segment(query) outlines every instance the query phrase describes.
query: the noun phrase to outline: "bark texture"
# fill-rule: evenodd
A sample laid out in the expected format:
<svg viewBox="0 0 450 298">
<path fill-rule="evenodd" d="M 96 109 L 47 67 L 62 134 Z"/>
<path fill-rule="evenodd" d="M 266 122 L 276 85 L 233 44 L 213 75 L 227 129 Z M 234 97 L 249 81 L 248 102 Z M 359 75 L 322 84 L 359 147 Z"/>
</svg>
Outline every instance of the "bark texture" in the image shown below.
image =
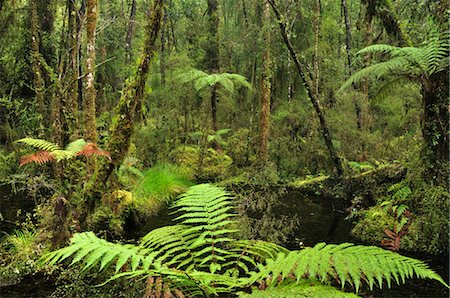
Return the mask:
<svg viewBox="0 0 450 298">
<path fill-rule="evenodd" d="M 128 27 L 127 31 L 125 47 L 126 55 L 126 61 L 129 62 L 131 57 L 132 45 L 132 39 L 134 31 L 135 25 L 136 12 L 137 2 L 136 0 L 133 0 L 132 3 L 130 14 Z"/>
<path fill-rule="evenodd" d="M 41 62 L 40 45 L 40 39 L 39 34 L 40 30 L 38 12 L 38 5 L 37 0 L 30 0 L 29 5 L 30 5 L 31 27 L 31 33 L 32 37 L 31 44 L 31 55 L 33 75 L 33 81 L 35 93 L 36 102 L 39 114 L 41 118 L 41 122 L 39 130 L 40 134 L 42 137 L 45 125 L 45 120 L 47 116 L 45 105 L 44 96 L 44 87 L 45 85 L 43 75 Z"/>
<path fill-rule="evenodd" d="M 95 32 L 97 23 L 98 9 L 98 5 L 97 0 L 87 0 L 87 48 L 86 71 L 86 89 L 84 109 L 85 121 L 85 131 L 84 135 L 85 139 L 95 143 L 97 138 L 95 121 L 96 109 L 96 98 L 95 79 L 94 75 L 96 56 L 96 39 Z"/>
<path fill-rule="evenodd" d="M 260 123 L 260 138 L 259 157 L 259 161 L 262 165 L 266 163 L 268 156 L 269 137 L 270 121 L 270 109 L 271 87 L 271 67 L 270 44 L 270 5 L 268 1 L 263 4 L 263 42 L 264 48 L 262 58 L 262 66 L 261 91 L 261 100 Z"/>
</svg>

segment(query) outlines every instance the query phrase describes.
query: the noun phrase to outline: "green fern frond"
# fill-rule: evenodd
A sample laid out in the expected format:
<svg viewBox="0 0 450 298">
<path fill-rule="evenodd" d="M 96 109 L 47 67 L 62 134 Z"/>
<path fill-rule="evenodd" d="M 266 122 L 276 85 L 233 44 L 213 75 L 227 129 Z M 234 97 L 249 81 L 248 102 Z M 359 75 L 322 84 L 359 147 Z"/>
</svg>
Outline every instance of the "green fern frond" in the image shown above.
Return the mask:
<svg viewBox="0 0 450 298">
<path fill-rule="evenodd" d="M 23 138 L 16 141 L 14 142 L 21 143 L 22 143 L 40 150 L 52 152 L 58 150 L 60 150 L 60 147 L 58 145 L 48 141 L 41 139 L 27 138 Z"/>
<path fill-rule="evenodd" d="M 362 282 L 367 283 L 371 290 L 376 282 L 381 289 L 384 280 L 389 288 L 393 279 L 397 284 L 404 283 L 406 278 L 413 278 L 413 277 L 434 279 L 447 286 L 440 276 L 430 269 L 426 264 L 421 261 L 400 255 L 396 253 L 376 247 L 359 246 L 347 243 L 338 245 L 321 243 L 312 248 L 307 248 L 300 251 L 293 251 L 286 254 L 281 252 L 275 259 L 269 259 L 266 266 L 260 267 L 261 271 L 253 276 L 256 280 L 266 278 L 269 276 L 279 276 L 282 281 L 288 275 L 293 274 L 299 280 L 304 277 L 315 278 L 322 281 L 335 278 L 339 280 L 343 289 L 347 282 L 354 286 L 357 293 Z M 278 279 L 273 278 L 271 282 L 273 286 L 278 283 Z"/>
<path fill-rule="evenodd" d="M 83 271 L 91 268 L 100 263 L 100 270 L 104 268 L 115 260 L 117 261 L 116 272 L 118 271 L 129 261 L 134 264 L 135 269 L 142 261 L 145 256 L 140 254 L 141 248 L 131 245 L 126 245 L 111 243 L 105 240 L 96 237 L 94 233 L 90 232 L 83 233 L 76 233 L 71 239 L 71 244 L 66 247 L 50 253 L 44 256 L 41 260 L 41 262 L 50 266 L 62 262 L 69 257 L 73 257 L 71 264 L 72 265 L 79 262 L 84 261 L 84 266 Z"/>
</svg>

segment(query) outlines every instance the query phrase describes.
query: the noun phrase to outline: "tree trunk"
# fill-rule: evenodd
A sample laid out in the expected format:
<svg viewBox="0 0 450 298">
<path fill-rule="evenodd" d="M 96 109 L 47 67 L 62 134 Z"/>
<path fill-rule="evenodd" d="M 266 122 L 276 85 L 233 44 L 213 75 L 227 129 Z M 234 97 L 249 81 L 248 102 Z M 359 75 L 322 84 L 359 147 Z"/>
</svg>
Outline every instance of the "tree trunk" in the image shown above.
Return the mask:
<svg viewBox="0 0 450 298">
<path fill-rule="evenodd" d="M 208 29 L 209 30 L 208 35 L 207 42 L 205 50 L 205 60 L 204 62 L 207 67 L 210 74 L 218 73 L 219 69 L 219 51 L 218 28 L 219 24 L 218 7 L 218 0 L 207 0 Z M 210 99 L 211 109 L 212 126 L 213 132 L 217 132 L 217 108 L 216 110 L 217 102 L 217 87 L 213 86 Z"/>
<path fill-rule="evenodd" d="M 310 83 L 306 75 L 306 71 L 304 65 L 300 62 L 288 36 L 287 30 L 282 17 L 276 5 L 275 0 L 268 0 L 272 7 L 274 11 L 277 18 L 282 35 L 285 43 L 296 66 L 298 73 L 303 81 L 303 84 L 315 110 L 318 116 L 323 137 L 337 172 L 338 176 L 343 176 L 343 168 L 339 157 L 333 144 L 330 132 L 318 100 L 315 96 Z"/>
<path fill-rule="evenodd" d="M 39 25 L 39 20 L 37 8 L 37 0 L 30 0 L 29 5 L 30 5 L 31 23 L 31 33 L 32 37 L 31 44 L 31 49 L 32 67 L 34 79 L 33 83 L 34 85 L 36 102 L 38 111 L 40 116 L 40 120 L 39 135 L 44 135 L 45 120 L 47 117 L 44 98 L 44 82 L 41 63 L 40 62 L 40 41 L 39 34 L 40 30 Z"/>
<path fill-rule="evenodd" d="M 448 81 L 449 75 L 448 67 L 445 71 L 441 71 L 430 76 L 428 80 L 424 83 L 422 88 L 423 104 L 422 134 L 424 139 L 424 156 L 426 160 L 427 176 L 432 177 L 432 180 L 441 185 L 447 185 L 449 171 L 448 167 L 449 161 L 449 107 L 448 103 L 449 87 Z"/>
<path fill-rule="evenodd" d="M 114 169 L 121 164 L 129 148 L 131 136 L 134 126 L 134 120 L 141 110 L 140 106 L 143 98 L 145 86 L 151 62 L 157 52 L 156 39 L 161 26 L 164 2 L 163 0 L 155 0 L 146 28 L 146 37 L 140 63 L 136 73 L 128 82 L 124 88 L 123 92 L 115 111 L 115 115 L 112 122 L 111 133 L 105 148 L 111 155 L 112 162 L 102 159 L 98 166 L 96 174 L 91 181 L 92 184 L 87 186 L 87 191 L 91 191 L 99 185 L 106 183 Z"/>
<path fill-rule="evenodd" d="M 313 91 L 315 98 L 319 99 L 319 59 L 318 46 L 319 42 L 320 26 L 320 0 L 315 0 L 315 14 L 313 23 L 314 33 L 314 44 L 313 67 Z"/>
<path fill-rule="evenodd" d="M 348 73 L 349 77 L 351 76 L 353 72 L 352 67 L 351 46 L 352 42 L 351 33 L 351 25 L 348 11 L 347 2 L 346 0 L 342 0 L 342 10 L 344 14 L 345 27 L 346 31 L 346 37 L 345 39 L 346 49 L 348 68 Z M 362 114 L 361 107 L 356 98 L 354 98 L 354 104 L 356 113 L 357 121 L 357 127 L 360 131 L 362 128 Z M 356 85 L 354 83 L 352 88 L 356 89 Z"/>
<path fill-rule="evenodd" d="M 68 63 L 66 71 L 67 85 L 67 95 L 63 97 L 63 103 L 62 110 L 64 117 L 67 130 L 64 140 L 65 141 L 73 140 L 79 137 L 78 114 L 78 71 L 78 44 L 77 40 L 78 35 L 77 24 L 77 10 L 75 0 L 67 0 L 69 8 L 69 26 L 68 24 L 69 34 L 68 42 L 69 54 Z"/>
<path fill-rule="evenodd" d="M 131 58 L 132 42 L 132 38 L 135 26 L 136 11 L 137 1 L 133 0 L 132 3 L 127 32 L 126 39 L 125 47 L 126 55 L 126 62 L 129 62 Z"/>
<path fill-rule="evenodd" d="M 270 108 L 271 86 L 271 67 L 270 44 L 270 5 L 268 1 L 263 4 L 263 42 L 264 48 L 262 58 L 262 67 L 261 90 L 261 101 L 260 124 L 260 137 L 259 160 L 261 166 L 267 162 L 268 154 L 270 119 Z"/>
<path fill-rule="evenodd" d="M 96 98 L 95 79 L 94 75 L 96 56 L 96 39 L 95 32 L 97 23 L 98 9 L 98 4 L 97 0 L 87 0 L 87 22 L 86 26 L 87 32 L 87 37 L 86 82 L 86 90 L 84 108 L 84 115 L 85 129 L 84 136 L 85 140 L 96 143 L 97 138 L 96 123 Z M 95 169 L 95 159 L 90 159 L 87 165 L 89 173 L 93 173 Z"/>
<path fill-rule="evenodd" d="M 161 84 L 163 86 L 165 86 L 166 80 L 166 74 L 165 55 L 165 50 L 166 52 L 165 46 L 166 38 L 165 34 L 167 29 L 167 17 L 166 8 L 164 8 L 163 24 L 162 25 L 160 38 L 161 42 L 160 66 Z"/>
</svg>

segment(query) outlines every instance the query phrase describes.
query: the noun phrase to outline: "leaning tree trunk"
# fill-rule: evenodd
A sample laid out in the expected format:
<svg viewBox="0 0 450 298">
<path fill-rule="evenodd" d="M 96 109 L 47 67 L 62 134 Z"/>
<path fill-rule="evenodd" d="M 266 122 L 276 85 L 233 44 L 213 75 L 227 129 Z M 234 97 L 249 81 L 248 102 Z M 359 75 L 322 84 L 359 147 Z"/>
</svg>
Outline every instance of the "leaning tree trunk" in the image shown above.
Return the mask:
<svg viewBox="0 0 450 298">
<path fill-rule="evenodd" d="M 113 170 L 122 163 L 129 148 L 131 136 L 134 126 L 134 120 L 139 114 L 141 110 L 140 106 L 143 99 L 145 86 L 151 62 L 157 52 L 156 39 L 160 29 L 163 12 L 164 0 L 155 0 L 146 28 L 146 35 L 145 46 L 142 54 L 140 63 L 136 73 L 127 83 L 123 91 L 115 110 L 115 115 L 112 122 L 111 133 L 105 148 L 111 155 L 112 162 L 103 159 L 99 164 L 95 176 L 91 180 L 91 184 L 87 186 L 87 192 L 92 191 L 96 187 L 107 182 Z"/>
<path fill-rule="evenodd" d="M 270 45 L 270 6 L 269 2 L 265 2 L 263 8 L 263 44 L 262 67 L 261 90 L 261 101 L 260 124 L 260 135 L 259 160 L 260 164 L 264 164 L 267 162 L 268 154 L 269 138 L 270 114 L 271 81 L 271 68 Z"/>
<path fill-rule="evenodd" d="M 427 175 L 439 184 L 447 185 L 449 171 L 448 167 L 449 161 L 449 107 L 448 103 L 449 97 L 449 83 L 448 85 L 449 72 L 448 67 L 445 71 L 441 71 L 430 76 L 428 80 L 423 83 L 422 91 L 423 101 L 423 107 L 422 132 L 424 140 L 424 156 L 426 161 Z"/>
<path fill-rule="evenodd" d="M 44 130 L 45 124 L 45 120 L 47 117 L 44 98 L 44 82 L 41 63 L 40 62 L 40 40 L 39 36 L 40 28 L 39 29 L 38 5 L 37 0 L 30 0 L 29 5 L 30 5 L 31 25 L 31 33 L 32 37 L 31 44 L 31 51 L 32 67 L 34 79 L 33 83 L 34 85 L 37 108 L 40 118 L 41 118 L 39 130 L 39 133 L 42 137 Z"/>
<path fill-rule="evenodd" d="M 282 36 L 292 58 L 296 66 L 298 74 L 299 74 L 302 80 L 308 96 L 310 99 L 319 119 L 322 134 L 331 158 L 333 162 L 338 175 L 338 176 L 342 176 L 344 172 L 342 166 L 341 161 L 333 144 L 330 132 L 323 113 L 318 100 L 313 91 L 313 89 L 308 78 L 306 76 L 307 72 L 304 65 L 300 62 L 294 49 L 289 38 L 285 24 L 276 4 L 274 0 L 268 0 L 272 7 L 274 11 L 278 21 Z"/>
<path fill-rule="evenodd" d="M 127 31 L 125 47 L 126 57 L 126 62 L 129 62 L 131 58 L 132 44 L 132 39 L 135 26 L 136 10 L 137 5 L 137 1 L 133 0 L 132 3 L 130 14 L 128 27 Z"/>
</svg>

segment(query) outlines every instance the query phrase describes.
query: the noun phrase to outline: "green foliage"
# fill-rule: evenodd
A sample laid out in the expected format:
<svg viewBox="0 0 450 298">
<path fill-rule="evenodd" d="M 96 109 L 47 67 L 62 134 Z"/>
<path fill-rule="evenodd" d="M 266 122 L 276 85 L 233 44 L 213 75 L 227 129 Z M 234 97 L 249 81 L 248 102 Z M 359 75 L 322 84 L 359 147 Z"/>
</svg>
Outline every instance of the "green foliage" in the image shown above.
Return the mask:
<svg viewBox="0 0 450 298">
<path fill-rule="evenodd" d="M 159 164 L 145 171 L 137 183 L 133 190 L 133 193 L 136 198 L 137 207 L 145 213 L 152 212 L 158 209 L 163 204 L 185 191 L 193 184 L 191 176 L 191 172 L 187 167 L 171 164 Z"/>
<path fill-rule="evenodd" d="M 4 282 L 8 283 L 12 280 L 19 279 L 33 272 L 37 269 L 37 260 L 44 251 L 44 245 L 38 240 L 39 233 L 33 230 L 22 229 L 24 230 L 16 230 L 10 235 L 3 237 L 0 243 L 0 263 L 2 266 L 0 270 L 0 283 Z"/>
<path fill-rule="evenodd" d="M 236 240 L 233 236 L 237 231 L 237 223 L 234 218 L 232 197 L 223 189 L 206 184 L 192 187 L 173 204 L 179 224 L 156 229 L 147 234 L 137 245 L 111 243 L 97 237 L 91 232 L 75 234 L 71 241 L 71 245 L 48 254 L 42 260 L 44 264 L 54 265 L 72 256 L 72 264 L 83 262 L 85 270 L 94 267 L 100 270 L 110 267 L 115 268 L 116 274 L 110 280 L 126 277 L 131 278 L 142 276 L 162 276 L 166 284 L 175 289 L 180 289 L 188 296 L 207 296 L 219 293 L 230 293 L 247 288 L 258 282 L 263 282 L 272 287 L 286 280 L 294 279 L 298 283 L 307 277 L 324 282 L 330 279 L 338 279 L 343 289 L 348 282 L 357 290 L 364 281 L 372 290 L 374 283 L 382 287 L 385 280 L 389 288 L 393 279 L 397 283 L 404 283 L 406 278 L 416 277 L 435 279 L 445 284 L 442 279 L 421 261 L 402 256 L 376 247 L 357 246 L 347 243 L 339 245 L 318 244 L 313 248 L 307 248 L 300 251 L 290 251 L 271 243 L 260 241 Z M 124 268 L 129 269 L 121 273 L 117 273 Z"/>
<path fill-rule="evenodd" d="M 194 146 L 182 146 L 175 149 L 171 154 L 171 160 L 184 167 L 190 169 L 197 179 L 209 181 L 219 179 L 217 178 L 226 177 L 233 161 L 225 152 L 216 150 L 212 148 L 201 148 Z"/>
<path fill-rule="evenodd" d="M 240 294 L 239 297 L 246 298 L 277 298 L 281 297 L 286 298 L 321 298 L 325 297 L 342 298 L 353 298 L 360 297 L 352 293 L 347 293 L 339 290 L 334 287 L 327 285 L 325 285 L 315 280 L 309 279 L 303 279 L 296 283 L 283 283 L 277 287 L 271 288 L 264 290 L 255 290 L 250 294 Z"/>
<path fill-rule="evenodd" d="M 98 149 L 95 144 L 89 143 L 82 139 L 78 139 L 70 143 L 62 150 L 58 145 L 48 141 L 41 139 L 28 138 L 24 138 L 16 141 L 16 142 L 25 144 L 35 148 L 41 150 L 33 154 L 22 156 L 20 166 L 28 163 L 33 162 L 41 164 L 54 160 L 58 162 L 63 160 L 67 160 L 75 157 L 81 155 L 89 156 L 94 155 L 102 155 L 107 157 L 110 159 L 109 153 L 105 151 Z"/>
<path fill-rule="evenodd" d="M 207 87 L 211 88 L 216 85 L 220 85 L 225 90 L 230 93 L 233 93 L 237 87 L 242 86 L 250 89 L 252 85 L 248 83 L 245 77 L 237 74 L 224 73 L 218 74 L 208 74 L 200 70 L 194 69 L 190 70 L 177 76 L 177 78 L 183 83 L 194 82 L 194 87 L 198 93 L 199 92 Z"/>
<path fill-rule="evenodd" d="M 361 81 L 365 78 L 374 78 L 378 79 L 386 77 L 402 77 L 406 79 L 410 78 L 415 79 L 419 79 L 423 76 L 429 76 L 448 67 L 449 61 L 448 55 L 449 45 L 448 35 L 440 35 L 434 31 L 431 37 L 421 48 L 413 47 L 406 47 L 402 48 L 384 44 L 372 45 L 365 48 L 358 52 L 358 54 L 375 53 L 381 53 L 390 55 L 391 59 L 387 61 L 374 64 L 363 69 L 352 75 L 343 85 L 340 90 L 347 88 L 353 84 Z"/>
</svg>

